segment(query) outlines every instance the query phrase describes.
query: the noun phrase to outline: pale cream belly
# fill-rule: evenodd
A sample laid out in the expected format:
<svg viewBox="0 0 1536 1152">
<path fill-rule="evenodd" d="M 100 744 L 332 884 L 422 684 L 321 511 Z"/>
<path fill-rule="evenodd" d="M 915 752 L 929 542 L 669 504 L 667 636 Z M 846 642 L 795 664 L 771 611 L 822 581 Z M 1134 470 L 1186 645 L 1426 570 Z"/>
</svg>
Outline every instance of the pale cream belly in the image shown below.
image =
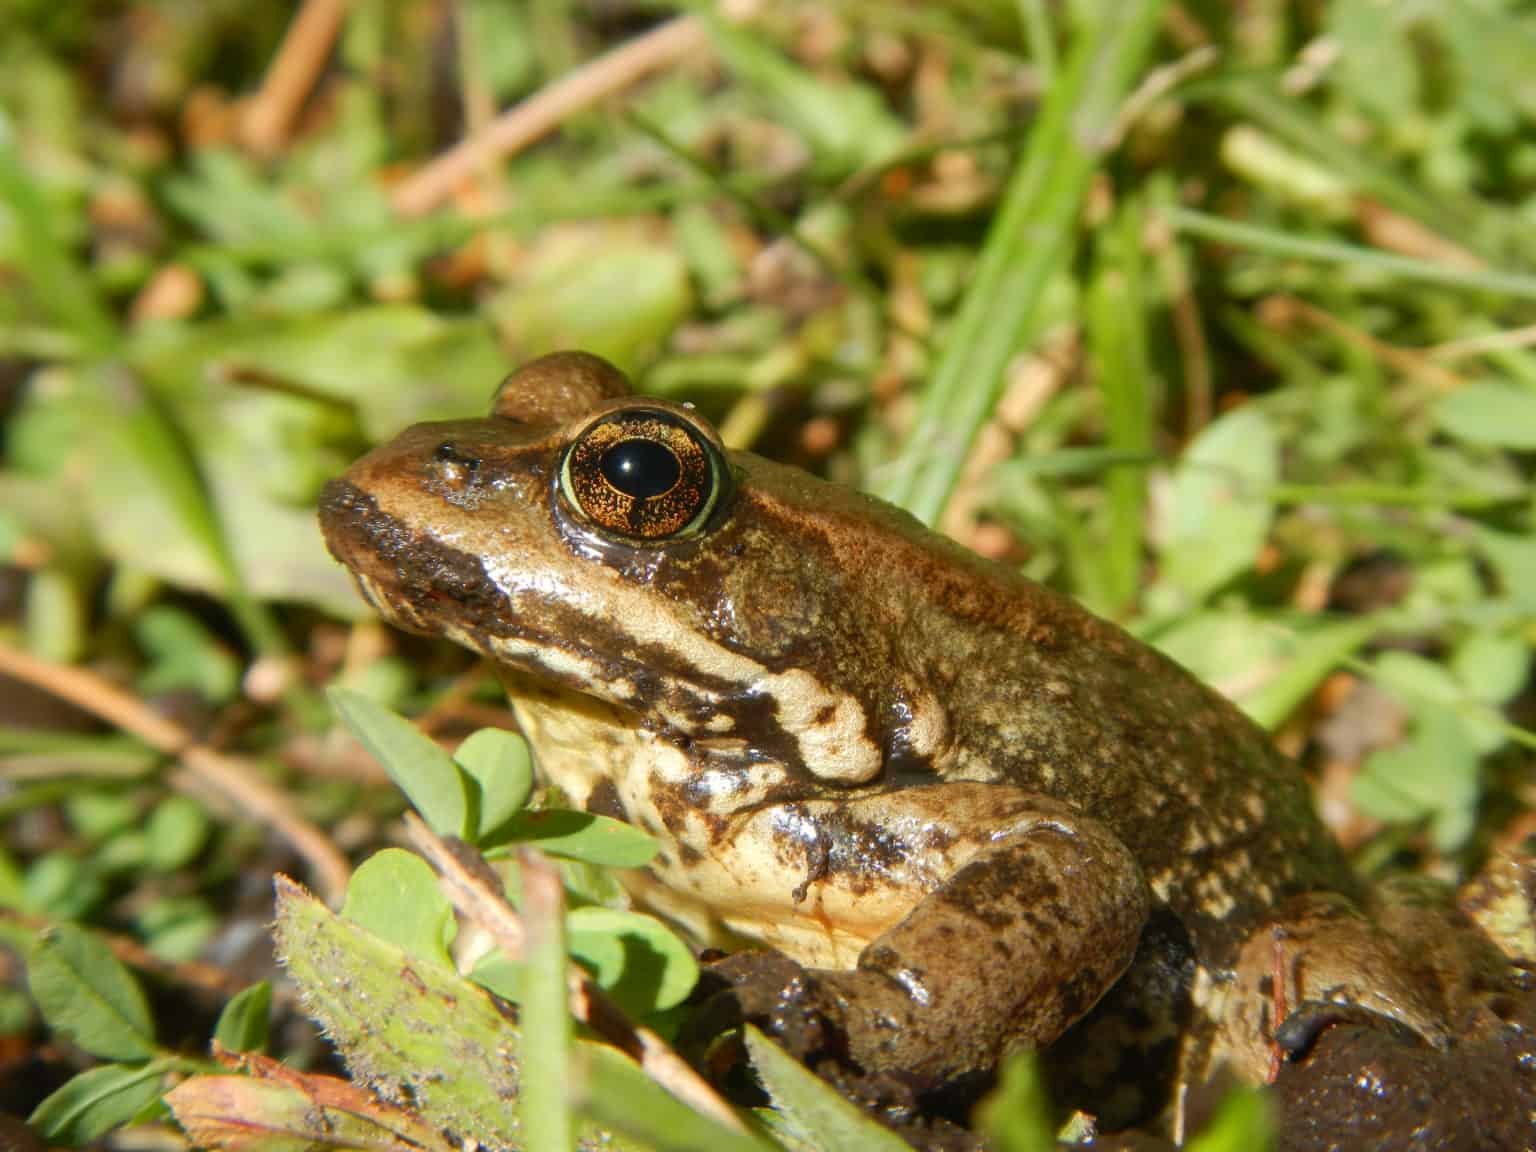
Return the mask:
<svg viewBox="0 0 1536 1152">
<path fill-rule="evenodd" d="M 649 870 L 623 873 L 620 880 L 636 902 L 675 923 L 701 946 L 732 948 L 751 943 L 777 948 L 807 967 L 851 968 L 866 945 L 909 912 L 932 885 L 853 889 L 836 879 L 818 880 L 808 876 L 805 861 L 786 852 L 783 838 L 768 834 L 773 814 L 759 810 L 744 818 L 730 817 L 725 837 L 715 840 L 707 812 L 688 813 L 680 836 L 665 823 L 654 799 L 655 786 L 684 781 L 696 770 L 677 749 L 634 725 L 625 712 L 588 697 L 511 680 L 506 685 L 521 727 L 536 751 L 539 770 L 575 807 L 584 807 L 602 782 L 610 782 L 631 822 L 661 840 L 664 850 Z"/>
</svg>

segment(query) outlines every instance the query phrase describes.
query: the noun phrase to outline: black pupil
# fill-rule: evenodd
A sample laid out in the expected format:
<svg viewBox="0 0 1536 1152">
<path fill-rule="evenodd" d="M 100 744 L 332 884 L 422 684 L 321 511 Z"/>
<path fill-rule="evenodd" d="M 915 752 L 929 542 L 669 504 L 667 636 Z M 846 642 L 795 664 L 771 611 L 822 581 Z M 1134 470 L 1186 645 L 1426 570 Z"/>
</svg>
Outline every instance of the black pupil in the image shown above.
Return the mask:
<svg viewBox="0 0 1536 1152">
<path fill-rule="evenodd" d="M 664 445 L 648 439 L 630 439 L 619 442 L 602 454 L 599 466 L 604 477 L 615 490 L 636 499 L 649 499 L 666 493 L 676 485 L 681 475 L 681 466 L 675 454 Z"/>
</svg>

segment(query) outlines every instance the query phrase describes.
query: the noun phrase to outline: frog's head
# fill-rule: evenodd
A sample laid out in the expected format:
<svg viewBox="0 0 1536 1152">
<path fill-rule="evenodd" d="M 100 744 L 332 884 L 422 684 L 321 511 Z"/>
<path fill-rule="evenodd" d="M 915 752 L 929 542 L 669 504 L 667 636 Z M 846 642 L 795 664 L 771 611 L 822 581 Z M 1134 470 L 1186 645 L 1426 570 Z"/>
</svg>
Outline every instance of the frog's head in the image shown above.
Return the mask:
<svg viewBox="0 0 1536 1152">
<path fill-rule="evenodd" d="M 883 563 L 877 542 L 912 532 L 912 521 L 882 504 L 747 454 L 728 453 L 709 424 L 688 407 L 630 394 L 628 383 L 612 365 L 582 353 L 559 353 L 528 364 L 501 384 L 487 419 L 416 425 L 356 463 L 322 494 L 320 520 L 330 549 L 354 574 L 366 598 L 394 623 L 413 631 L 452 638 L 520 674 L 615 705 L 677 742 L 738 746 L 832 783 L 871 781 L 895 756 L 918 754 L 942 737 L 942 721 L 915 711 L 894 661 L 893 628 L 875 625 L 869 610 L 871 571 Z"/>
</svg>

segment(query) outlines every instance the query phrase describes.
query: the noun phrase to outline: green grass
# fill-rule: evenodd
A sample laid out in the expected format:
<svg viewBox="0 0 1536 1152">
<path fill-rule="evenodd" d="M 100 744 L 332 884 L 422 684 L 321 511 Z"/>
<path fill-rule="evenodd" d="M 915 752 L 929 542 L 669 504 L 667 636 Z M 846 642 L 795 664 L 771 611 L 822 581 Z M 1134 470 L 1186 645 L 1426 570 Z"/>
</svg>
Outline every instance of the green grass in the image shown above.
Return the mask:
<svg viewBox="0 0 1536 1152">
<path fill-rule="evenodd" d="M 765 5 L 753 24 L 729 25 L 706 7 L 418 1 L 356 6 L 290 140 L 272 158 L 246 155 L 228 125 L 276 53 L 292 4 L 133 0 L 127 3 L 13 4 L 0 51 L 0 557 L 16 574 L 0 601 L 0 646 L 103 671 L 143 706 L 232 755 L 359 855 L 386 843 L 399 798 L 338 751 L 316 689 L 336 678 L 453 736 L 480 725 L 498 690 L 461 655 L 392 637 L 374 624 L 320 544 L 312 509 L 321 483 L 406 422 L 480 414 L 496 381 L 519 360 L 570 345 L 608 355 L 653 391 L 699 404 L 732 441 L 866 488 L 1116 619 L 1231 693 L 1304 763 L 1349 780 L 1339 831 L 1367 865 L 1467 877 L 1529 817 L 1531 651 L 1536 638 L 1536 251 L 1528 224 L 1536 197 L 1536 19 L 1510 0 L 1438 5 L 968 0 L 937 4 Z M 137 737 L 32 732 L 0 726 L 0 771 L 22 782 L 0 800 L 0 895 L 12 939 L 69 918 L 183 959 L 218 934 L 239 871 L 272 866 L 244 805 L 193 790 L 212 830 L 186 860 L 156 855 L 142 829 L 186 820 L 188 777 Z M 708 47 L 568 119 L 540 145 L 492 163 L 457 200 L 422 218 L 396 218 L 389 189 L 476 123 L 662 19 L 688 11 L 711 20 Z M 55 1108 L 114 1127 L 144 1084 L 133 1069 L 77 1085 Z M 613 881 L 592 864 L 564 866 L 578 906 L 612 898 Z M 560 1018 L 531 1022 L 549 1052 L 571 1048 Z M 0 1025 L 36 1026 L 13 996 Z M 542 1146 L 564 1146 L 568 1127 L 549 1117 Z M 536 975 L 554 996 L 558 966 L 545 955 Z M 560 1098 L 559 1078 L 533 1076 L 543 1099 Z"/>
</svg>

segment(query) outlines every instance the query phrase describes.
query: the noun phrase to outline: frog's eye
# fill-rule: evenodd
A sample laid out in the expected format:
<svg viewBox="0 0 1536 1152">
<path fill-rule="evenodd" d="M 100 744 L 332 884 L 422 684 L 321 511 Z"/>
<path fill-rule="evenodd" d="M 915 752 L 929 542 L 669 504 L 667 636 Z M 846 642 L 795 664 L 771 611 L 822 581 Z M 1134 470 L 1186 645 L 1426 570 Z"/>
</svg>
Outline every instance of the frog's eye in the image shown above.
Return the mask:
<svg viewBox="0 0 1536 1152">
<path fill-rule="evenodd" d="M 681 414 L 665 408 L 644 406 L 619 410 L 598 418 L 579 432 L 565 451 L 558 479 L 562 495 L 583 519 L 603 533 L 643 542 L 661 542 L 690 536 L 700 530 L 718 504 L 729 476 L 721 451 L 710 436 Z"/>
</svg>

